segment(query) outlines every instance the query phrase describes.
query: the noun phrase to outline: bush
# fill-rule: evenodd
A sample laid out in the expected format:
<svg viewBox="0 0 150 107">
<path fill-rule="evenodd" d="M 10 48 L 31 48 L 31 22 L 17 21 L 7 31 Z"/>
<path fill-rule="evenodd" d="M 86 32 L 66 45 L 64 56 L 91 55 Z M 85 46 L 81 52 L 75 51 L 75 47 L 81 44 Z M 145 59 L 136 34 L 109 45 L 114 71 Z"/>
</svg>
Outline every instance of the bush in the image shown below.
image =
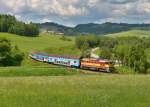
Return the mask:
<svg viewBox="0 0 150 107">
<path fill-rule="evenodd" d="M 10 41 L 6 39 L 0 38 L 0 66 L 16 66 L 21 65 L 22 59 L 23 61 L 24 53 L 20 52 L 20 51 L 17 46 L 13 47 L 11 45 Z"/>
<path fill-rule="evenodd" d="M 128 67 L 124 66 L 119 66 L 121 67 L 116 67 L 115 73 L 116 72 L 120 74 L 134 74 L 135 73 L 134 70 Z"/>
</svg>

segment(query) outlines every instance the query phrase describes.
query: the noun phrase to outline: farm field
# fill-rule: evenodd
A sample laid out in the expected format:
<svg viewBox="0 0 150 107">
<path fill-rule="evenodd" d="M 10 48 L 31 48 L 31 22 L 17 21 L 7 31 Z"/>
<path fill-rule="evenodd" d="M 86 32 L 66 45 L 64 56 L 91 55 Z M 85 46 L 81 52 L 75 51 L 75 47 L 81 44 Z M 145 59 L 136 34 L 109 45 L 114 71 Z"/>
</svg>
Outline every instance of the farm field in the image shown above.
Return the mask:
<svg viewBox="0 0 150 107">
<path fill-rule="evenodd" d="M 138 75 L 118 75 L 95 75 L 91 76 L 85 75 L 87 76 L 84 75 L 80 76 L 61 76 L 39 77 L 6 77 L 0 78 L 1 85 L 0 86 L 0 106 L 3 107 L 78 107 L 131 107 L 149 107 L 150 103 L 150 84 L 149 86 L 150 80 L 150 76 Z"/>
</svg>

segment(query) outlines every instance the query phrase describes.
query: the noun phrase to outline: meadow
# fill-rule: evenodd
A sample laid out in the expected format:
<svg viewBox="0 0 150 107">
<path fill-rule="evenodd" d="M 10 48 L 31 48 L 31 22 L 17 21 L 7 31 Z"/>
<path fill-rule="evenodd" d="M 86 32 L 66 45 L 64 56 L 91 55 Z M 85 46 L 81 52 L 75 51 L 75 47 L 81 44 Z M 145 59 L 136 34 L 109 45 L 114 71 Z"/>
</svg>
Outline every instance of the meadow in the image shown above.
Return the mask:
<svg viewBox="0 0 150 107">
<path fill-rule="evenodd" d="M 40 37 L 31 37 L 21 36 L 13 34 L 5 33 L 0 33 L 0 37 L 9 39 L 13 45 L 17 45 L 19 48 L 21 50 L 25 52 L 36 51 L 43 50 L 51 47 L 58 48 L 56 47 L 72 46 L 74 45 L 74 38 L 72 37 L 67 37 L 71 39 L 71 41 L 64 41 L 60 39 L 62 37 L 58 35 L 51 35 L 46 33 L 42 33 L 38 36 Z"/>
<path fill-rule="evenodd" d="M 86 75 L 78 76 L 67 76 L 33 77 L 14 77 L 16 78 L 10 77 L 6 77 L 0 78 L 1 85 L 0 86 L 0 106 L 3 107 L 78 107 L 131 107 L 149 107 L 150 103 L 150 87 L 149 82 L 150 84 L 150 78 L 149 76 L 141 75 L 123 75 L 125 76 L 119 75 L 94 75 L 90 76 Z"/>
</svg>

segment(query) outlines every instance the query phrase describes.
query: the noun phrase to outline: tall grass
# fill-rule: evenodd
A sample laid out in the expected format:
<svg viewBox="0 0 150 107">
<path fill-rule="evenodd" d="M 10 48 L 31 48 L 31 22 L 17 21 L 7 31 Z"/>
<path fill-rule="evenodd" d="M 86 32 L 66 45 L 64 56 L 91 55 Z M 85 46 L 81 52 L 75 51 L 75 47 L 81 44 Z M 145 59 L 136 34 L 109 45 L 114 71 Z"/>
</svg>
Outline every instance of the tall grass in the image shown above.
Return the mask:
<svg viewBox="0 0 150 107">
<path fill-rule="evenodd" d="M 150 97 L 150 84 L 149 86 L 150 80 L 150 76 L 122 76 L 113 75 L 109 76 L 71 76 L 45 77 L 31 77 L 25 78 L 27 77 L 7 78 L 0 78 L 0 107 L 149 107 L 150 103 L 149 99 Z"/>
</svg>

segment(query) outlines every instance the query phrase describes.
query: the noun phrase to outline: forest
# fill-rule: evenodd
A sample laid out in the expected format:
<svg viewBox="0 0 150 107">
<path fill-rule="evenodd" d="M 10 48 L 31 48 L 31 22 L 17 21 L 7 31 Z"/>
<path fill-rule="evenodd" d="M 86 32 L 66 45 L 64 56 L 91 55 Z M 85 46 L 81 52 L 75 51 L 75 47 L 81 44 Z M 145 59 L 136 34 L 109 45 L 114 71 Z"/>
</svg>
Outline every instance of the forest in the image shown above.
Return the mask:
<svg viewBox="0 0 150 107">
<path fill-rule="evenodd" d="M 25 36 L 38 36 L 39 32 L 39 29 L 37 25 L 32 23 L 32 22 L 28 24 L 25 23 L 17 20 L 15 17 L 16 16 L 6 15 L 0 15 L 0 32 L 6 32 L 15 34 Z"/>
</svg>

